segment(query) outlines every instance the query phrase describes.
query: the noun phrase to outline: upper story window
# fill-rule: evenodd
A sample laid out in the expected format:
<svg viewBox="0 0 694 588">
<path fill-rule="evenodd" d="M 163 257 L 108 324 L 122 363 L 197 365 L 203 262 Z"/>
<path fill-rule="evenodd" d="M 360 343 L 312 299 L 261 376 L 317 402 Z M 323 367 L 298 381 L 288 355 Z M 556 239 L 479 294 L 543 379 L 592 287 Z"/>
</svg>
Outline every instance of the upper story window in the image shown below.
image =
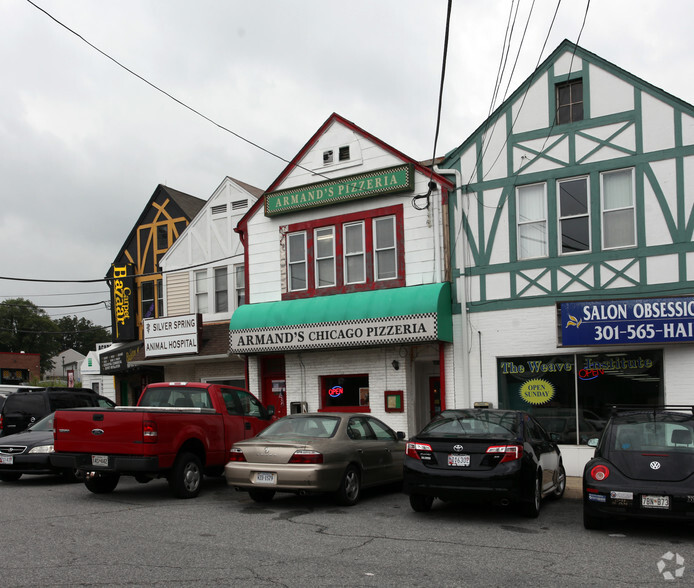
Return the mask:
<svg viewBox="0 0 694 588">
<path fill-rule="evenodd" d="M 397 287 L 405 285 L 404 264 L 404 237 L 402 205 L 389 207 L 287 226 L 286 244 L 287 290 L 285 297 L 292 298 L 320 294 L 331 294 L 385 287 Z"/>
<path fill-rule="evenodd" d="M 548 252 L 547 241 L 547 221 L 546 206 L 545 183 L 517 187 L 517 211 L 518 233 L 518 259 L 524 259 L 542 257 L 546 257 Z"/>
<path fill-rule="evenodd" d="M 603 245 L 604 249 L 626 247 L 635 245 L 635 215 L 633 169 L 625 169 L 601 174 L 602 202 L 602 225 Z"/>
<path fill-rule="evenodd" d="M 214 302 L 215 312 L 226 312 L 229 310 L 228 299 L 228 276 L 226 267 L 214 268 L 214 283 L 215 287 Z"/>
<path fill-rule="evenodd" d="M 245 303 L 245 279 L 244 264 L 239 264 L 234 266 L 235 283 L 236 297 L 236 306 L 237 308 Z"/>
<path fill-rule="evenodd" d="M 163 300 L 162 283 L 160 279 L 156 281 L 144 281 L 140 283 L 141 318 L 141 320 L 163 316 Z"/>
<path fill-rule="evenodd" d="M 307 262 L 306 231 L 301 231 L 287 236 L 287 253 L 288 275 L 288 289 L 291 291 L 307 290 Z"/>
<path fill-rule="evenodd" d="M 243 291 L 243 265 L 234 266 L 234 272 L 230 274 L 230 267 L 226 266 L 197 270 L 193 272 L 193 291 L 195 312 L 203 314 L 210 313 L 226 313 L 230 311 L 230 300 L 229 296 L 230 286 L 230 276 L 234 276 L 236 284 L 236 300 L 238 305 L 239 296 L 238 287 L 238 267 L 241 267 L 241 287 Z"/>
<path fill-rule="evenodd" d="M 582 79 L 576 79 L 561 83 L 556 85 L 556 124 L 564 124 L 583 120 L 583 88 Z"/>
<path fill-rule="evenodd" d="M 588 177 L 557 181 L 559 226 L 561 253 L 564 254 L 590 250 L 590 228 L 588 182 Z"/>
<path fill-rule="evenodd" d="M 197 313 L 206 313 L 209 311 L 208 300 L 208 284 L 207 269 L 194 272 L 195 283 L 195 307 Z"/>
</svg>

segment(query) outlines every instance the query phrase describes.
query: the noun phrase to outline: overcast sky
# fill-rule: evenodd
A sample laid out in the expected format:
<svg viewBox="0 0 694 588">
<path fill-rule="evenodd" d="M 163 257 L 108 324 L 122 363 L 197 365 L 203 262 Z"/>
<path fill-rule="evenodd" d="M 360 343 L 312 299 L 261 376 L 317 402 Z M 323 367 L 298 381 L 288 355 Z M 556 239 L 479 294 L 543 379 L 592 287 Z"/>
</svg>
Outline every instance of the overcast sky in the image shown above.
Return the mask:
<svg viewBox="0 0 694 588">
<path fill-rule="evenodd" d="M 289 160 L 334 111 L 417 160 L 432 157 L 447 10 L 447 0 L 194 0 L 120 0 L 106 3 L 89 0 L 35 0 L 35 4 L 124 66 L 221 125 Z M 192 113 L 108 59 L 25 0 L 0 1 L 0 180 L 0 277 L 77 280 L 102 279 L 158 183 L 207 200 L 227 174 L 265 190 L 286 164 Z M 516 54 L 518 58 L 508 92 L 512 91 L 566 38 L 689 103 L 694 102 L 694 77 L 692 73 L 694 3 L 689 0 L 593 0 L 579 41 L 586 5 L 585 0 L 563 0 L 543 52 L 557 2 L 537 0 L 521 44 L 532 0 L 453 0 L 438 156 L 461 144 L 488 116 L 511 9 L 517 10 L 509 59 L 496 106 L 502 101 Z M 53 317 L 77 315 L 100 325 L 111 325 L 105 307 L 48 308 L 108 300 L 106 284 L 53 284 L 0 279 L 0 299 L 27 297 Z"/>
</svg>

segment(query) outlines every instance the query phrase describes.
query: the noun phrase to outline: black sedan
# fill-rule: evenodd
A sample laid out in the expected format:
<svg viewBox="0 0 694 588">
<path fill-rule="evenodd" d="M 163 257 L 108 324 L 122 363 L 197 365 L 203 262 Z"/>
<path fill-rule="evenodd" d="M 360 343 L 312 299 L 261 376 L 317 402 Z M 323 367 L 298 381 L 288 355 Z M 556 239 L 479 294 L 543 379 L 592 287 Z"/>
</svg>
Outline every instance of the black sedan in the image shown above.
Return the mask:
<svg viewBox="0 0 694 588">
<path fill-rule="evenodd" d="M 50 463 L 49 456 L 53 451 L 53 412 L 51 414 L 36 422 L 25 431 L 0 438 L 0 479 L 4 482 L 10 482 L 18 480 L 23 474 L 60 474 L 67 480 L 74 480 L 74 472 L 54 468 Z"/>
<path fill-rule="evenodd" d="M 610 519 L 630 518 L 655 519 L 694 519 L 694 407 L 664 407 L 616 407 L 600 439 L 591 439 L 588 444 L 596 446 L 594 457 L 585 466 L 583 476 L 583 519 L 585 529 L 599 529 Z"/>
<path fill-rule="evenodd" d="M 409 495 L 412 508 L 416 511 L 429 511 L 435 498 L 451 501 L 493 502 L 504 505 L 517 504 L 528 517 L 538 517 L 543 496 L 562 497 L 566 484 L 566 477 L 559 448 L 539 424 L 526 412 L 511 410 L 468 409 L 464 410 L 448 410 L 432 420 L 422 431 L 407 443 L 404 471 L 403 491 Z"/>
</svg>

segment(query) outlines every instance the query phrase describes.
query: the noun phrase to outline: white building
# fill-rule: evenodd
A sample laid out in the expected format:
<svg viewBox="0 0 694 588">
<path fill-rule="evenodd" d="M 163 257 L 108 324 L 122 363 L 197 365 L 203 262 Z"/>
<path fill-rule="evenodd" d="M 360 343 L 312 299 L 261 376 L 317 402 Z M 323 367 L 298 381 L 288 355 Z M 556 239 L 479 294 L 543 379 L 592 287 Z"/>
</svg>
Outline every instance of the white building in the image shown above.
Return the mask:
<svg viewBox="0 0 694 588">
<path fill-rule="evenodd" d="M 230 322 L 232 352 L 248 356 L 248 388 L 281 415 L 291 411 L 361 411 L 379 417 L 395 429 L 413 433 L 444 407 L 453 387 L 451 302 L 450 298 L 447 205 L 447 193 L 453 184 L 337 114 L 331 115 L 241 221 L 238 228 L 244 244 L 247 304 L 237 309 Z"/>
<path fill-rule="evenodd" d="M 144 346 L 127 366 L 163 366 L 165 381 L 192 381 L 213 382 L 245 387 L 245 361 L 243 357 L 231 354 L 229 346 L 229 322 L 232 312 L 245 302 L 244 252 L 239 236 L 235 229 L 237 223 L 262 194 L 262 190 L 230 177 L 226 177 L 186 228 L 159 261 L 163 276 L 165 315 L 155 320 L 160 324 L 177 324 L 176 317 L 200 315 L 202 326 L 200 332 L 195 334 L 195 347 L 186 352 L 172 346 L 171 351 L 150 356 L 148 341 L 150 334 L 146 327 L 148 319 L 144 321 Z"/>
<path fill-rule="evenodd" d="M 504 408 L 524 408 L 536 415 L 549 431 L 559 434 L 568 475 L 579 475 L 593 450 L 584 443 L 597 435 L 613 404 L 694 404 L 689 378 L 694 337 L 694 107 L 572 43 L 565 41 L 467 140 L 445 157 L 438 172 L 455 177 L 457 189 L 450 198 L 455 302 L 464 328 L 456 332 L 455 351 L 461 370 L 454 405 L 463 407 L 482 400 Z"/>
</svg>

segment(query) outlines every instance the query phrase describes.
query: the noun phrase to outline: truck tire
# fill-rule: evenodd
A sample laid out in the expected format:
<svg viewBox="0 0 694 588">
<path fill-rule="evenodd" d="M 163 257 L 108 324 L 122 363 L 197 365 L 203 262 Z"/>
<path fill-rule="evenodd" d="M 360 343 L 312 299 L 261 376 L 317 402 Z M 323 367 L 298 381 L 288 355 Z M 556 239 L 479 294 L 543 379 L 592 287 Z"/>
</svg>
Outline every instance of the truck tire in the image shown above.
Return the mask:
<svg viewBox="0 0 694 588">
<path fill-rule="evenodd" d="M 185 499 L 194 498 L 200 493 L 203 475 L 203 470 L 201 462 L 198 456 L 194 453 L 186 452 L 177 456 L 168 479 L 170 488 L 175 497 Z"/>
<path fill-rule="evenodd" d="M 120 475 L 118 474 L 97 474 L 84 480 L 85 481 L 85 485 L 90 492 L 97 494 L 106 494 L 112 492 L 116 487 L 119 481 Z"/>
</svg>

